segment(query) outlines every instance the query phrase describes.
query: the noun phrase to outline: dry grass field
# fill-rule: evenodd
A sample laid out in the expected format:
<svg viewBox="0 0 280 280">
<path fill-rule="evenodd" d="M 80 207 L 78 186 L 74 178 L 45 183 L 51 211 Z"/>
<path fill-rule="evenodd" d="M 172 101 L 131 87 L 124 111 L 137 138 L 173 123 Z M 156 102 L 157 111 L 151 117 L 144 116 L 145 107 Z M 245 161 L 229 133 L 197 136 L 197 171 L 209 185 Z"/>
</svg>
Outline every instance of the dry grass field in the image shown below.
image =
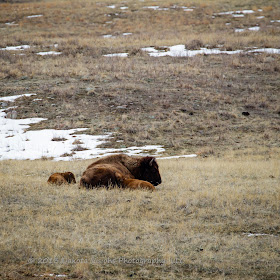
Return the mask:
<svg viewBox="0 0 280 280">
<path fill-rule="evenodd" d="M 255 53 L 249 51 L 266 48 L 280 48 L 280 3 L 276 0 L 195 0 L 189 1 L 155 0 L 126 1 L 114 0 L 48 0 L 44 1 L 7 0 L 0 3 L 0 97 L 28 93 L 37 94 L 18 99 L 13 103 L 0 102 L 0 110 L 13 106 L 18 118 L 40 117 L 48 120 L 32 125 L 30 129 L 65 129 L 86 127 L 88 134 L 98 135 L 110 132 L 113 137 L 102 146 L 118 148 L 149 145 L 163 145 L 167 155 L 198 154 L 196 159 L 158 160 L 163 182 L 155 192 L 99 189 L 89 191 L 78 188 L 78 184 L 56 187 L 45 183 L 53 172 L 73 171 L 78 180 L 91 160 L 64 162 L 46 160 L 24 161 L 0 161 L 0 241 L 0 279 L 18 280 L 47 279 L 280 279 L 280 133 L 280 55 L 265 52 Z M 152 46 L 161 49 L 183 43 L 189 50 L 218 48 L 224 51 L 243 50 L 240 54 L 199 55 L 192 57 L 153 57 L 141 49 Z M 25 50 L 4 50 L 8 46 L 18 46 L 29 45 Z M 128 53 L 128 57 L 104 57 L 115 53 Z M 224 14 L 220 12 L 252 10 L 248 13 Z M 61 52 L 59 55 L 37 55 L 49 51 Z M 249 31 L 253 27 L 258 27 L 259 31 Z"/>
<path fill-rule="evenodd" d="M 278 54 L 261 53 L 257 54 L 248 52 L 234 55 L 200 55 L 188 58 L 164 57 L 151 57 L 140 48 L 152 46 L 157 47 L 185 44 L 188 49 L 217 48 L 224 50 L 252 50 L 256 48 L 279 48 L 280 22 L 280 1 L 232 1 L 218 0 L 206 2 L 197 0 L 192 2 L 180 1 L 92 1 L 39 1 L 19 3 L 0 3 L 0 47 L 26 45 L 31 47 L 22 51 L 0 50 L 0 96 L 28 93 L 38 94 L 15 102 L 18 118 L 43 117 L 49 120 L 34 125 L 32 129 L 52 128 L 63 129 L 81 127 L 88 127 L 88 133 L 93 134 L 112 132 L 114 136 L 107 146 L 118 148 L 151 144 L 163 144 L 169 154 L 192 153 L 219 155 L 229 148 L 240 149 L 259 147 L 278 147 L 280 100 L 279 94 L 280 82 L 280 58 Z M 230 11 L 242 11 L 250 8 L 254 13 L 245 14 L 241 18 L 217 13 Z M 248 28 L 258 26 L 260 31 L 235 32 L 235 29 Z M 102 56 L 114 53 L 129 53 L 128 58 Z M 36 55 L 43 51 L 58 51 L 60 55 Z M 149 6 L 157 6 L 168 10 L 152 10 Z M 193 7 L 193 11 L 184 11 L 183 7 Z M 114 38 L 104 38 L 103 35 L 114 35 Z M 249 112 L 249 116 L 241 115 L 244 111 Z M 27 18 L 33 15 L 43 15 L 35 18 Z M 133 33 L 126 37 L 122 33 Z M 115 8 L 107 7 L 114 4 Z"/>
<path fill-rule="evenodd" d="M 82 172 L 91 161 L 60 162 L 44 161 L 0 161 L 1 213 L 1 246 L 0 255 L 2 270 L 0 279 L 55 279 L 62 274 L 67 279 L 262 279 L 280 279 L 280 220 L 279 215 L 280 183 L 279 156 L 268 152 L 263 156 L 240 156 L 232 154 L 223 159 L 193 159 L 159 160 L 163 182 L 155 192 L 112 189 L 85 190 L 78 188 L 78 184 L 70 185 L 54 186 L 46 184 L 49 174 L 58 171 L 72 170 L 80 178 Z"/>
</svg>

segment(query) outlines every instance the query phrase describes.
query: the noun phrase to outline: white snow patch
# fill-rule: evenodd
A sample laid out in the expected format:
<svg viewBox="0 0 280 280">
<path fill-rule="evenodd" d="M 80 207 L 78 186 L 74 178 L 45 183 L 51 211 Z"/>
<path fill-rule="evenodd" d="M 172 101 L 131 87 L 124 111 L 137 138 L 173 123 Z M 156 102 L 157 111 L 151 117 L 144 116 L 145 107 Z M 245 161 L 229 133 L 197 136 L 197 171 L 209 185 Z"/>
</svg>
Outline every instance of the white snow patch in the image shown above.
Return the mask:
<svg viewBox="0 0 280 280">
<path fill-rule="evenodd" d="M 28 97 L 33 95 L 37 95 L 35 94 L 22 94 L 20 95 L 10 96 L 4 97 L 0 97 L 0 101 L 4 101 L 13 102 L 17 99 L 24 96 Z"/>
<path fill-rule="evenodd" d="M 27 18 L 33 18 L 42 17 L 44 15 L 41 14 L 39 15 L 35 15 L 27 16 Z"/>
<path fill-rule="evenodd" d="M 188 155 L 183 155 L 175 156 L 163 157 L 159 157 L 156 159 L 171 159 L 186 158 L 190 158 L 197 157 L 197 155 L 195 154 L 192 154 Z"/>
<path fill-rule="evenodd" d="M 116 5 L 115 5 L 106 6 L 109 8 L 114 9 L 116 8 Z"/>
<path fill-rule="evenodd" d="M 244 29 L 235 29 L 235 32 L 239 32 L 250 31 L 259 31 L 260 29 L 260 27 L 258 26 L 254 26 L 256 27 L 251 27 Z"/>
<path fill-rule="evenodd" d="M 279 237 L 276 235 L 268 234 L 260 233 L 243 233 L 243 235 L 247 235 L 249 237 L 253 237 L 264 236 L 268 236 Z"/>
<path fill-rule="evenodd" d="M 193 9 L 192 8 L 182 7 L 184 11 L 193 11 Z"/>
<path fill-rule="evenodd" d="M 239 15 L 242 14 L 250 14 L 255 12 L 252 10 L 241 10 L 239 11 L 231 11 L 216 13 L 213 15 L 230 15 L 235 16 L 239 14 Z"/>
<path fill-rule="evenodd" d="M 244 17 L 244 14 L 234 14 L 231 16 L 236 17 Z"/>
<path fill-rule="evenodd" d="M 279 24 L 280 20 L 272 20 L 270 21 L 271 23 L 278 22 Z"/>
<path fill-rule="evenodd" d="M 114 38 L 117 37 L 110 34 L 106 34 L 108 35 L 103 35 L 103 38 Z"/>
<path fill-rule="evenodd" d="M 131 33 L 127 32 L 129 33 L 125 33 L 121 34 L 124 36 L 128 36 L 133 34 Z"/>
<path fill-rule="evenodd" d="M 4 48 L 1 48 L 0 50 L 4 50 L 13 51 L 22 50 L 30 48 L 30 45 L 23 45 L 19 46 L 8 46 Z"/>
<path fill-rule="evenodd" d="M 127 7 L 120 7 L 121 10 L 125 10 L 129 8 Z"/>
<path fill-rule="evenodd" d="M 257 19 L 261 19 L 265 18 L 265 16 L 258 16 Z"/>
<path fill-rule="evenodd" d="M 149 145 L 141 147 L 132 146 L 132 147 L 117 149 L 98 148 L 98 146 L 111 137 L 110 133 L 96 136 L 77 133 L 88 129 L 86 128 L 79 128 L 67 130 L 60 130 L 48 129 L 32 131 L 26 131 L 30 126 L 30 124 L 37 123 L 47 119 L 43 118 L 8 119 L 5 110 L 13 108 L 13 107 L 0 110 L 0 160 L 13 159 L 18 159 L 23 160 L 28 159 L 32 160 L 39 159 L 43 157 L 54 158 L 54 160 L 64 160 L 64 161 L 76 159 L 89 159 L 121 152 L 131 155 L 147 155 L 149 150 L 150 152 L 155 151 L 155 155 L 166 150 L 161 145 Z M 26 94 L 7 97 L 1 97 L 0 100 L 13 102 L 14 100 L 23 96 L 29 96 L 35 94 Z"/>
<path fill-rule="evenodd" d="M 159 57 L 165 56 L 180 57 L 192 57 L 199 54 L 236 54 L 242 52 L 241 50 L 231 51 L 222 51 L 218 49 L 212 49 L 202 48 L 199 50 L 187 50 L 184 45 L 177 45 L 169 47 L 169 51 L 161 50 L 156 50 L 156 49 L 152 47 L 146 48 L 142 48 L 143 51 L 147 51 L 148 52 L 150 56 Z"/>
<path fill-rule="evenodd" d="M 248 28 L 248 30 L 253 31 L 259 31 L 260 29 L 260 27 L 258 26 L 254 26 L 256 27 L 252 27 Z"/>
<path fill-rule="evenodd" d="M 47 51 L 49 52 L 38 52 L 37 55 L 45 56 L 46 55 L 59 55 L 63 52 L 51 51 Z"/>
<path fill-rule="evenodd" d="M 15 23 L 15 21 L 11 22 L 4 23 L 9 26 L 14 26 L 19 25 Z"/>
<path fill-rule="evenodd" d="M 161 6 L 146 6 L 142 8 L 149 9 L 158 10 L 160 7 Z"/>
<path fill-rule="evenodd" d="M 280 54 L 280 49 L 270 48 L 263 48 L 261 49 L 256 49 L 247 51 L 250 52 L 256 53 L 260 52 L 263 52 L 271 54 Z"/>
<path fill-rule="evenodd" d="M 128 53 L 114 53 L 116 54 L 112 54 L 102 55 L 105 57 L 128 57 Z"/>
<path fill-rule="evenodd" d="M 235 29 L 235 32 L 244 32 L 246 30 L 244 29 Z"/>
</svg>

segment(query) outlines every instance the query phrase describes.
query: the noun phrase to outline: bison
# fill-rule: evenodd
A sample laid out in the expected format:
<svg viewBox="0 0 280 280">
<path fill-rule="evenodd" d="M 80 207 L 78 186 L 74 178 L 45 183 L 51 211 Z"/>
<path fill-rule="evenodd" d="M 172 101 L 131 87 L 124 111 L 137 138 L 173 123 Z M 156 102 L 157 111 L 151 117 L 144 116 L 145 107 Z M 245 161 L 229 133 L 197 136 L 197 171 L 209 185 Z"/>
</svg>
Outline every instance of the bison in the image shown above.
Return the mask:
<svg viewBox="0 0 280 280">
<path fill-rule="evenodd" d="M 155 187 L 150 183 L 146 181 L 136 179 L 132 179 L 126 178 L 121 174 L 117 172 L 116 171 L 115 175 L 117 179 L 122 186 L 126 188 L 133 189 L 142 189 L 155 190 Z"/>
<path fill-rule="evenodd" d="M 58 185 L 70 183 L 76 183 L 75 177 L 73 173 L 71 172 L 67 172 L 63 173 L 55 173 L 50 176 L 48 180 L 48 183 L 56 184 Z"/>
<path fill-rule="evenodd" d="M 133 157 L 123 154 L 117 154 L 104 157 L 89 165 L 82 175 L 80 182 L 80 186 L 83 186 L 87 188 L 91 188 L 103 186 L 108 187 L 111 185 L 121 185 L 120 182 L 116 176 L 116 173 L 120 173 L 124 177 L 128 179 L 137 179 L 149 182 L 155 186 L 161 184 L 161 177 L 159 171 L 158 165 L 155 158 L 150 156 L 142 157 Z"/>
</svg>

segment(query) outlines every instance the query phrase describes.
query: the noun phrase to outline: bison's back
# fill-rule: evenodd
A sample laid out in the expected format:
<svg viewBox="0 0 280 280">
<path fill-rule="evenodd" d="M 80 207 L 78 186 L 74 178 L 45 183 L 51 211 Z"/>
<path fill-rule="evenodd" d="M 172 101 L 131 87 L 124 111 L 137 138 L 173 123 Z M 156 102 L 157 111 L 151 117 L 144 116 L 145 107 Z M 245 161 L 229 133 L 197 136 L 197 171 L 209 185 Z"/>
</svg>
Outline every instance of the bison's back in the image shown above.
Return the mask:
<svg viewBox="0 0 280 280">
<path fill-rule="evenodd" d="M 59 185 L 66 184 L 68 183 L 66 179 L 59 173 L 55 173 L 53 174 L 52 174 L 49 178 L 47 182 L 53 184 L 55 184 Z"/>
<path fill-rule="evenodd" d="M 120 172 L 130 178 L 134 178 L 133 177 L 126 167 L 125 167 L 119 163 L 116 163 L 112 164 L 97 164 L 87 168 L 83 174 L 81 179 L 80 181 L 80 185 L 89 188 L 104 186 L 109 187 L 107 186 L 118 184 L 118 181 L 115 175 L 116 172 Z"/>
</svg>

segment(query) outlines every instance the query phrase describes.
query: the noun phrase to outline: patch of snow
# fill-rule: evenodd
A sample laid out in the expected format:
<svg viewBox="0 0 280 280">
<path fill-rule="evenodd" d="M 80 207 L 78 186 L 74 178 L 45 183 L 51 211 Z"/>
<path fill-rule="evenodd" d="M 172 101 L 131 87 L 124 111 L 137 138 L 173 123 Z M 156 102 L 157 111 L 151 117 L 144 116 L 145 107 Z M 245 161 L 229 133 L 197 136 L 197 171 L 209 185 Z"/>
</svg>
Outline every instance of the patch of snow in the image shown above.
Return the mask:
<svg viewBox="0 0 280 280">
<path fill-rule="evenodd" d="M 120 7 L 121 11 L 122 10 L 128 9 L 128 7 Z"/>
<path fill-rule="evenodd" d="M 244 17 L 244 14 L 234 14 L 231 16 L 236 17 Z"/>
<path fill-rule="evenodd" d="M 148 51 L 148 52 L 150 56 L 159 57 L 163 56 L 182 57 L 192 57 L 199 54 L 236 54 L 242 52 L 241 50 L 231 51 L 222 51 L 218 49 L 212 49 L 202 48 L 199 50 L 187 50 L 184 45 L 174 45 L 176 46 L 169 47 L 169 51 L 161 50 L 157 50 L 154 48 L 142 48 L 143 51 Z"/>
<path fill-rule="evenodd" d="M 22 95 L 8 96 L 4 97 L 0 97 L 0 101 L 4 101 L 13 102 L 17 99 L 24 96 L 28 97 L 33 95 L 37 95 L 35 94 L 20 94 Z"/>
<path fill-rule="evenodd" d="M 117 7 L 115 5 L 106 6 L 109 8 L 114 9 Z"/>
<path fill-rule="evenodd" d="M 265 18 L 265 16 L 258 16 L 257 19 L 261 19 Z"/>
<path fill-rule="evenodd" d="M 188 155 L 183 155 L 175 156 L 163 157 L 159 157 L 156 159 L 171 159 L 186 158 L 190 158 L 197 157 L 197 155 L 195 154 L 192 154 Z"/>
<path fill-rule="evenodd" d="M 258 52 L 263 52 L 271 54 L 280 54 L 280 49 L 270 48 L 264 48 L 262 49 L 256 49 L 248 51 L 249 52 L 257 53 Z"/>
<path fill-rule="evenodd" d="M 30 48 L 30 45 L 23 45 L 19 46 L 8 46 L 4 48 L 1 48 L 0 50 L 4 50 L 13 51 L 22 50 Z"/>
<path fill-rule="evenodd" d="M 243 32 L 247 30 L 252 31 L 259 31 L 260 29 L 260 27 L 258 26 L 254 26 L 256 27 L 250 27 L 246 29 L 235 29 L 235 32 Z"/>
<path fill-rule="evenodd" d="M 227 23 L 224 25 L 228 25 L 226 26 L 231 25 L 231 23 Z"/>
<path fill-rule="evenodd" d="M 110 54 L 104 55 L 102 56 L 109 57 L 128 57 L 128 53 L 114 53 L 116 54 Z"/>
<path fill-rule="evenodd" d="M 45 56 L 46 55 L 59 55 L 63 52 L 49 51 L 47 52 L 38 52 L 37 55 Z"/>
<path fill-rule="evenodd" d="M 15 21 L 11 22 L 4 23 L 9 26 L 14 26 L 19 25 L 15 23 Z"/>
<path fill-rule="evenodd" d="M 41 15 L 35 15 L 27 16 L 27 18 L 33 18 L 42 17 L 44 15 L 39 14 Z"/>
<path fill-rule="evenodd" d="M 271 23 L 278 22 L 279 24 L 280 20 L 272 20 L 270 21 Z"/>
<path fill-rule="evenodd" d="M 30 124 L 37 123 L 47 119 L 43 118 L 9 119 L 4 111 L 15 107 L 12 107 L 0 110 L 0 160 L 13 159 L 19 159 L 23 160 L 28 159 L 32 160 L 39 159 L 43 157 L 54 158 L 54 160 L 62 160 L 64 161 L 76 159 L 89 159 L 121 152 L 131 155 L 147 155 L 146 151 L 155 151 L 155 155 L 166 150 L 161 145 L 149 145 L 141 147 L 132 146 L 132 147 L 117 149 L 98 148 L 99 145 L 103 143 L 111 137 L 111 133 L 95 136 L 91 135 L 79 134 L 78 132 L 87 130 L 89 128 L 79 128 L 67 130 L 60 130 L 48 129 L 32 131 L 26 131 L 30 126 Z M 13 101 L 23 96 L 29 96 L 34 94 L 27 94 L 23 95 L 20 95 L 8 97 L 1 97 L 0 100 L 7 101 Z M 75 143 L 83 143 L 79 145 L 84 149 L 74 150 L 78 147 Z M 54 138 L 66 139 L 63 141 L 53 141 Z"/>
<path fill-rule="evenodd" d="M 103 38 L 114 38 L 117 37 L 110 34 L 106 35 L 103 35 Z"/>
<path fill-rule="evenodd" d="M 124 33 L 121 35 L 125 36 L 132 35 L 132 33 Z"/>
<path fill-rule="evenodd" d="M 229 15 L 244 14 L 250 14 L 255 12 L 252 10 L 241 10 L 239 11 L 229 11 L 225 12 L 215 13 L 217 15 Z"/>
<path fill-rule="evenodd" d="M 149 9 L 157 10 L 161 7 L 158 6 L 146 6 L 142 8 Z"/>
<path fill-rule="evenodd" d="M 268 234 L 260 233 L 243 233 L 243 235 L 247 235 L 249 237 L 253 237 L 264 236 L 268 236 L 279 237 L 276 235 Z"/>
<path fill-rule="evenodd" d="M 244 32 L 246 30 L 244 29 L 235 29 L 235 32 Z"/>
<path fill-rule="evenodd" d="M 188 8 L 184 7 L 186 8 L 182 7 L 184 11 L 193 11 L 193 9 L 192 8 Z"/>
<path fill-rule="evenodd" d="M 260 27 L 258 26 L 254 26 L 256 27 L 252 27 L 248 28 L 248 30 L 253 31 L 259 31 L 260 29 Z"/>
</svg>

